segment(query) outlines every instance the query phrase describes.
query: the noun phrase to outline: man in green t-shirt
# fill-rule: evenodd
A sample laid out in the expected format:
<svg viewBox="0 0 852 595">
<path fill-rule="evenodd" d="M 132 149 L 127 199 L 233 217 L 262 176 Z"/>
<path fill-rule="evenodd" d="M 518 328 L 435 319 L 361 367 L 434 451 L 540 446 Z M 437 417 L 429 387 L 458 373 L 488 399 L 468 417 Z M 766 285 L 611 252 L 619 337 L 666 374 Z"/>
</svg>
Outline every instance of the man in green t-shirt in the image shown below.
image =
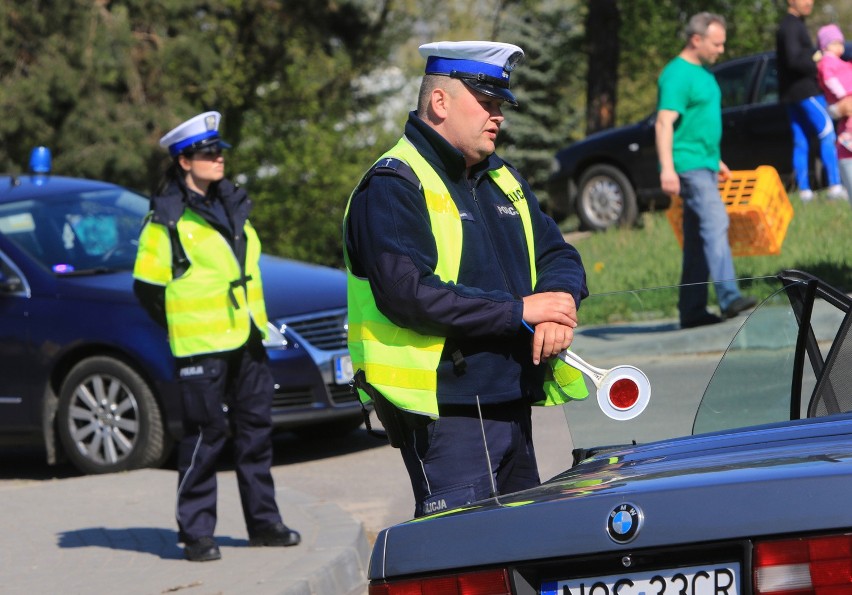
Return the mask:
<svg viewBox="0 0 852 595">
<path fill-rule="evenodd" d="M 661 186 L 666 194 L 682 196 L 683 204 L 683 253 L 681 285 L 678 307 L 681 327 L 688 328 L 720 322 L 754 306 L 756 302 L 754 298 L 742 296 L 737 286 L 728 236 L 729 219 L 718 190 L 718 181 L 727 179 L 730 173 L 720 156 L 720 144 L 722 133 L 721 106 L 721 92 L 714 76 L 706 67 L 714 63 L 723 52 L 726 39 L 726 25 L 723 16 L 703 12 L 692 16 L 686 28 L 686 44 L 681 53 L 666 65 L 658 80 L 658 109 L 655 129 Z M 722 317 L 707 311 L 708 294 L 706 282 L 709 278 L 713 279 Z"/>
</svg>

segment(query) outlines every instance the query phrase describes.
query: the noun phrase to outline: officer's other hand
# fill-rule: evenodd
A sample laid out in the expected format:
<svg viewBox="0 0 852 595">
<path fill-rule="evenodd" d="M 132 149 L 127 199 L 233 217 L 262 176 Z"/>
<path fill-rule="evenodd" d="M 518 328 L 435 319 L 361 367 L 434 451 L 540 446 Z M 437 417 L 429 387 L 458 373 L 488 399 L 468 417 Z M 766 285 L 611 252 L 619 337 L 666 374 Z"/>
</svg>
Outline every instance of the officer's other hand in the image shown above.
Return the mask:
<svg viewBox="0 0 852 595">
<path fill-rule="evenodd" d="M 577 326 L 577 312 L 573 296 L 569 293 L 561 292 L 543 292 L 530 295 L 523 298 L 523 320 L 534 327 L 545 322 L 553 322 L 573 328 Z"/>
<path fill-rule="evenodd" d="M 535 332 L 532 342 L 532 355 L 533 363 L 537 365 L 541 362 L 557 355 L 570 346 L 574 335 L 574 327 L 551 322 L 543 322 L 535 325 Z"/>
</svg>

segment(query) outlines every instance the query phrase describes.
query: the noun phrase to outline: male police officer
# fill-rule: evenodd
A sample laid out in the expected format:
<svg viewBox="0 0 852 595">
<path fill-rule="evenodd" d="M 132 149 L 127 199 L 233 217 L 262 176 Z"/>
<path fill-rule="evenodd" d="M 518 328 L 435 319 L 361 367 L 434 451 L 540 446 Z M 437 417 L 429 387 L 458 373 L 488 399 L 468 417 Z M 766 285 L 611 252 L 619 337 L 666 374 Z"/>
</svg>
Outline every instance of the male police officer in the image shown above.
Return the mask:
<svg viewBox="0 0 852 595">
<path fill-rule="evenodd" d="M 415 517 L 540 483 L 531 434 L 531 404 L 551 399 L 564 402 L 565 393 L 544 391 L 547 360 L 570 345 L 577 322 L 576 307 L 587 294 L 584 270 L 577 250 L 565 243 L 555 222 L 542 213 L 534 195 L 519 173 L 494 153 L 505 103 L 518 105 L 509 87 L 509 76 L 524 52 L 512 44 L 474 41 L 429 43 L 419 49 L 427 62 L 416 112 L 410 113 L 402 140 L 376 162 L 352 194 L 344 224 L 345 251 L 349 276 L 349 344 L 361 400 L 373 399 L 394 444 L 400 446 L 416 498 Z M 568 393 L 579 397 L 586 389 L 574 369 Z"/>
<path fill-rule="evenodd" d="M 190 119 L 166 134 L 159 142 L 172 156 L 171 164 L 152 202 L 152 211 L 142 231 L 134 273 L 136 294 L 154 319 L 167 326 L 171 349 L 177 361 L 182 403 L 184 435 L 179 444 L 178 462 L 179 478 L 176 516 L 187 559 L 194 561 L 218 560 L 221 554 L 213 537 L 216 521 L 216 463 L 228 433 L 229 419 L 233 427 L 237 477 L 245 521 L 252 546 L 288 546 L 300 543 L 300 535 L 283 524 L 276 503 L 272 476 L 271 413 L 273 382 L 262 341 L 266 333 L 267 320 L 258 262 L 261 250 L 259 239 L 248 219 L 251 204 L 245 191 L 225 179 L 223 149 L 231 147 L 218 136 L 219 112 L 207 112 Z"/>
</svg>

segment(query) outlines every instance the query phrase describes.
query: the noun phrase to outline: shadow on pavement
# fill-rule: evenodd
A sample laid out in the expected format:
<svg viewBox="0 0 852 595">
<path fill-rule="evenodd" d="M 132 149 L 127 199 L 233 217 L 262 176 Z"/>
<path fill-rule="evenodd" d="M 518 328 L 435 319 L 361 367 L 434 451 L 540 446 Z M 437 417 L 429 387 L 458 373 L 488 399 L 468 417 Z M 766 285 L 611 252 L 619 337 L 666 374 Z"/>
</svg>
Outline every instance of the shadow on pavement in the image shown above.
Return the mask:
<svg viewBox="0 0 852 595">
<path fill-rule="evenodd" d="M 122 550 L 141 553 L 147 553 L 162 559 L 183 559 L 183 549 L 176 543 L 176 530 L 170 529 L 143 527 L 135 527 L 123 529 L 96 527 L 88 528 L 58 533 L 58 547 L 65 548 L 99 547 L 115 550 Z M 217 543 L 221 546 L 243 547 L 248 545 L 248 541 L 244 539 L 238 539 L 216 535 Z"/>
<path fill-rule="evenodd" d="M 314 437 L 298 436 L 289 432 L 276 433 L 273 437 L 273 465 L 286 465 L 351 454 L 384 446 L 388 443 L 371 435 L 362 427 L 346 434 L 333 436 L 319 434 Z M 53 466 L 47 464 L 45 452 L 38 447 L 0 447 L 0 481 L 9 480 L 20 480 L 39 481 L 79 477 L 84 475 L 68 462 L 63 462 Z M 220 471 L 233 470 L 233 458 L 230 442 L 223 453 L 218 467 Z M 163 465 L 164 469 L 176 470 L 175 448 L 170 457 Z"/>
</svg>

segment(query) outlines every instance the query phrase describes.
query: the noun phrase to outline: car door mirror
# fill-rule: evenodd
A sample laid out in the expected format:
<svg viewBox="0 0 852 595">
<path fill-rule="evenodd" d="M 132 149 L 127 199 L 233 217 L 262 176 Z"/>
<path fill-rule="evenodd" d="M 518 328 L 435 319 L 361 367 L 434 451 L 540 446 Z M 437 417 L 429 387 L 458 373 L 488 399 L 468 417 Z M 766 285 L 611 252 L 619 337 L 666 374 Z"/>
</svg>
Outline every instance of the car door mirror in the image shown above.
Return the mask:
<svg viewBox="0 0 852 595">
<path fill-rule="evenodd" d="M 24 285 L 23 281 L 19 275 L 4 263 L 0 260 L 0 294 L 10 294 L 19 292 L 23 289 Z"/>
</svg>

